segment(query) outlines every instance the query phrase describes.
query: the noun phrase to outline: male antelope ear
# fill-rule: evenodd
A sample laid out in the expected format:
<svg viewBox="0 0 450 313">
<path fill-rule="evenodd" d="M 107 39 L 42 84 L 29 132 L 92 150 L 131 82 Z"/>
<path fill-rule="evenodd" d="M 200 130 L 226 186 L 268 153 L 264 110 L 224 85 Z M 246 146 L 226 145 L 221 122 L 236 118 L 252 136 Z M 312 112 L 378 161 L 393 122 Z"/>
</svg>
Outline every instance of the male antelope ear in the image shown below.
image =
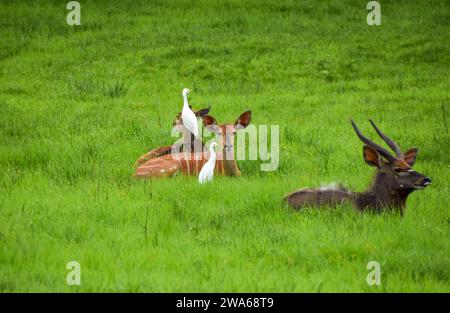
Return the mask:
<svg viewBox="0 0 450 313">
<path fill-rule="evenodd" d="M 373 148 L 369 146 L 365 145 L 364 144 L 363 151 L 363 156 L 365 161 L 368 165 L 378 167 L 376 168 L 381 167 L 382 163 L 382 161 L 379 153 Z"/>
<path fill-rule="evenodd" d="M 416 157 L 418 152 L 418 148 L 410 148 L 405 154 L 404 160 L 412 167 L 414 164 L 416 160 Z"/>
<path fill-rule="evenodd" d="M 250 110 L 241 114 L 236 121 L 234 125 L 236 130 L 243 129 L 247 127 L 250 124 L 251 120 L 251 116 L 252 114 Z"/>
<path fill-rule="evenodd" d="M 217 132 L 218 128 L 216 119 L 213 117 L 207 114 L 206 114 L 202 116 L 203 124 L 209 131 L 213 132 Z"/>
<path fill-rule="evenodd" d="M 199 110 L 195 112 L 196 117 L 202 117 L 207 114 L 209 113 L 211 106 L 207 107 L 209 108 L 204 108 Z"/>
</svg>

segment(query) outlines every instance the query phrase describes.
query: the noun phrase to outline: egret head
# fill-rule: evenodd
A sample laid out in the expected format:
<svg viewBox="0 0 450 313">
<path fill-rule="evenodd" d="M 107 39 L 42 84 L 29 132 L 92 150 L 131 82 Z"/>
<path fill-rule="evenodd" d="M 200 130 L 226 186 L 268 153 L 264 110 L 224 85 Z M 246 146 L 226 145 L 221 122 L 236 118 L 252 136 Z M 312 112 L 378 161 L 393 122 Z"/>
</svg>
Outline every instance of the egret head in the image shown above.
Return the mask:
<svg viewBox="0 0 450 313">
<path fill-rule="evenodd" d="M 186 88 L 184 88 L 182 92 L 183 97 L 184 96 L 188 96 L 186 95 L 188 94 L 192 91 L 190 89 Z"/>
<path fill-rule="evenodd" d="M 212 142 L 210 145 L 210 151 L 214 151 L 216 146 L 217 146 L 217 142 Z"/>
</svg>

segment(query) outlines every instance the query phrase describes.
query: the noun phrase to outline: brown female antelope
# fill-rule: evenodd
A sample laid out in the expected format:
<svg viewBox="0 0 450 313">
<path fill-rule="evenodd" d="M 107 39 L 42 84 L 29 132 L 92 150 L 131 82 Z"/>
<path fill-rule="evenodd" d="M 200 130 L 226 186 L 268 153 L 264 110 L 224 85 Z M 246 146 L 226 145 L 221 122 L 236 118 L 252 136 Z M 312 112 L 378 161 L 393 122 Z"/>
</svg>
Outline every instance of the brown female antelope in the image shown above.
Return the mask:
<svg viewBox="0 0 450 313">
<path fill-rule="evenodd" d="M 419 189 L 423 189 L 431 183 L 431 179 L 413 170 L 412 167 L 414 165 L 418 149 L 413 148 L 403 153 L 397 144 L 381 132 L 381 131 L 371 119 L 370 122 L 378 134 L 397 155 L 394 156 L 386 149 L 378 145 L 367 138 L 362 134 L 352 119 L 350 120 L 353 127 L 360 140 L 365 144 L 363 148 L 363 155 L 364 159 L 368 165 L 376 167 L 376 173 L 372 185 L 367 191 L 360 193 L 351 191 L 341 187 L 324 188 L 316 189 L 301 189 L 288 195 L 283 199 L 292 207 L 298 209 L 308 206 L 333 206 L 341 204 L 348 201 L 360 211 L 371 211 L 380 212 L 387 208 L 398 210 L 403 215 L 408 195 L 412 192 Z"/>
<path fill-rule="evenodd" d="M 172 150 L 181 152 L 185 151 L 186 152 L 203 151 L 204 143 L 200 140 L 195 138 L 193 134 L 188 131 L 183 125 L 181 112 L 177 114 L 172 126 L 182 133 L 182 142 L 171 146 L 166 146 L 157 148 L 150 151 L 139 157 L 135 163 L 135 167 L 141 165 L 147 161 L 164 155 L 170 154 Z M 194 112 L 197 118 L 201 118 L 205 115 L 209 113 L 211 106 Z"/>
<path fill-rule="evenodd" d="M 217 158 L 215 168 L 215 173 L 226 176 L 239 176 L 241 174 L 234 157 L 234 136 L 237 131 L 245 128 L 250 124 L 251 118 L 251 111 L 246 111 L 240 115 L 234 124 L 224 124 L 218 125 L 214 117 L 207 115 L 203 115 L 203 123 L 206 128 L 214 133 L 219 140 L 218 146 L 221 148 L 217 153 Z M 153 159 L 148 160 L 137 168 L 134 176 L 140 178 L 165 177 L 173 176 L 181 172 L 187 175 L 197 175 L 209 158 L 209 152 L 193 153 L 182 152 L 184 153 L 169 154 Z"/>
</svg>

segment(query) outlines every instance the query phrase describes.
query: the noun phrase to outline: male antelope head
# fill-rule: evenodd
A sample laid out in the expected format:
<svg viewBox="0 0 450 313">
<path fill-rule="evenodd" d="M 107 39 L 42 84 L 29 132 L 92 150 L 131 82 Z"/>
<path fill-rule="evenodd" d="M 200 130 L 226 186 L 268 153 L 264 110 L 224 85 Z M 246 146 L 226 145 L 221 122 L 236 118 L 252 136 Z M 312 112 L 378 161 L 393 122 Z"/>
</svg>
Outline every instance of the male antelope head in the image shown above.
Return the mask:
<svg viewBox="0 0 450 313">
<path fill-rule="evenodd" d="M 289 205 L 295 208 L 300 208 L 308 206 L 333 206 L 344 202 L 349 201 L 360 210 L 371 210 L 379 212 L 386 208 L 390 208 L 398 210 L 403 215 L 408 195 L 412 192 L 419 189 L 423 189 L 431 183 L 431 179 L 420 173 L 412 169 L 415 162 L 418 149 L 414 147 L 403 153 L 399 146 L 379 129 L 371 119 L 370 122 L 378 134 L 393 151 L 395 155 L 391 154 L 391 152 L 365 137 L 360 131 L 353 120 L 350 121 L 357 135 L 365 145 L 363 147 L 363 158 L 368 165 L 376 167 L 376 173 L 372 185 L 366 192 L 357 193 L 341 187 L 337 187 L 314 189 L 302 189 L 289 194 L 285 198 Z"/>
<path fill-rule="evenodd" d="M 368 165 L 376 167 L 377 171 L 375 177 L 375 184 L 378 189 L 382 189 L 392 194 L 408 194 L 418 189 L 423 189 L 431 183 L 430 178 L 412 169 L 418 152 L 418 148 L 412 148 L 403 153 L 399 146 L 391 139 L 381 132 L 381 131 L 372 120 L 369 120 L 372 125 L 378 134 L 394 152 L 395 155 L 391 154 L 388 150 L 382 147 L 365 137 L 360 131 L 353 120 L 350 121 L 357 135 L 365 145 L 363 147 L 363 156 L 365 161 Z"/>
<path fill-rule="evenodd" d="M 217 152 L 215 170 L 219 175 L 230 176 L 239 176 L 241 174 L 234 157 L 234 139 L 236 132 L 247 127 L 251 121 L 251 111 L 246 111 L 240 115 L 233 124 L 218 124 L 215 118 L 209 115 L 203 115 L 203 123 L 206 128 L 215 134 L 220 148 Z M 162 156 L 156 159 L 152 159 L 140 165 L 136 170 L 135 176 L 141 178 L 164 177 L 172 176 L 181 172 L 187 175 L 197 175 L 209 158 L 209 152 L 193 153 L 184 152 L 172 154 Z"/>
</svg>

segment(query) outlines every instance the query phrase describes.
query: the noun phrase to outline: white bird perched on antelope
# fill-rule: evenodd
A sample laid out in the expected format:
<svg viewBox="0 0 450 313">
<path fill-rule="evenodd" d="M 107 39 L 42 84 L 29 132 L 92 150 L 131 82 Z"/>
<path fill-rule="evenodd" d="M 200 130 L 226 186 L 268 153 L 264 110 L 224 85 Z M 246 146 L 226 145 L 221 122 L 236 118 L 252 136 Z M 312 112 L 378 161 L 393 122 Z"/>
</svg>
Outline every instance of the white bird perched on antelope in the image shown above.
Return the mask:
<svg viewBox="0 0 450 313">
<path fill-rule="evenodd" d="M 199 138 L 199 133 L 198 128 L 197 119 L 194 113 L 189 107 L 188 101 L 187 99 L 187 95 L 190 91 L 189 89 L 185 88 L 184 88 L 182 92 L 183 99 L 184 103 L 183 102 L 182 117 L 181 115 L 183 124 L 195 137 L 195 138 Z"/>
<path fill-rule="evenodd" d="M 215 167 L 216 159 L 215 147 L 217 144 L 216 142 L 212 142 L 210 145 L 210 155 L 209 159 L 204 165 L 201 170 L 199 174 L 199 183 L 202 184 L 206 182 L 212 181 Z"/>
</svg>

